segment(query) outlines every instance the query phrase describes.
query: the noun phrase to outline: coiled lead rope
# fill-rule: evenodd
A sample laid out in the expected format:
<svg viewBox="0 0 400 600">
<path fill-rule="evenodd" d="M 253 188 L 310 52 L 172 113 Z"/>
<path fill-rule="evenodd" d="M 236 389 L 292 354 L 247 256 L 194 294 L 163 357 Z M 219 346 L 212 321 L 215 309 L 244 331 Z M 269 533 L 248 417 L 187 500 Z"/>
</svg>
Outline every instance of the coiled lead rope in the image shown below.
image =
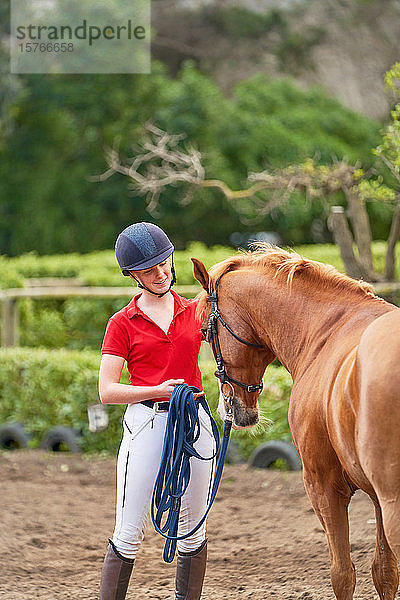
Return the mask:
<svg viewBox="0 0 400 600">
<path fill-rule="evenodd" d="M 164 437 L 162 457 L 153 492 L 151 506 L 151 517 L 156 531 L 166 538 L 163 555 L 164 562 L 172 562 L 175 554 L 177 541 L 191 536 L 199 529 L 205 520 L 215 498 L 221 478 L 233 419 L 232 410 L 228 411 L 224 425 L 222 444 L 220 444 L 218 428 L 210 412 L 206 399 L 202 396 L 195 400 L 193 392 L 198 392 L 197 388 L 190 387 L 186 384 L 180 384 L 175 387 L 170 400 L 170 405 Z M 190 480 L 190 457 L 202 460 L 213 460 L 218 453 L 220 448 L 209 502 L 206 510 L 200 521 L 189 533 L 177 536 L 181 499 L 185 492 Z M 199 405 L 203 407 L 210 419 L 213 434 L 216 444 L 216 451 L 211 457 L 203 457 L 193 448 L 200 435 L 200 424 L 198 411 Z M 166 516 L 163 526 L 164 513 Z"/>
</svg>

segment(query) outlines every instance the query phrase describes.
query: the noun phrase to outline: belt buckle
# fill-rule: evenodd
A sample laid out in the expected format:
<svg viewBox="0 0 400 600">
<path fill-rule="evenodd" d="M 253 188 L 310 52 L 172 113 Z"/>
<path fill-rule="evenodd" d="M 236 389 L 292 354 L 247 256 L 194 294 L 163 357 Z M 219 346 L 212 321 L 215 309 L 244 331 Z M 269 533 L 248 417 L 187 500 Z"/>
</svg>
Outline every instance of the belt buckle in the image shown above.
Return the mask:
<svg viewBox="0 0 400 600">
<path fill-rule="evenodd" d="M 168 412 L 167 410 L 159 408 L 159 405 L 164 404 L 160 402 L 155 402 L 154 404 L 155 412 L 158 413 L 164 412 Z"/>
</svg>

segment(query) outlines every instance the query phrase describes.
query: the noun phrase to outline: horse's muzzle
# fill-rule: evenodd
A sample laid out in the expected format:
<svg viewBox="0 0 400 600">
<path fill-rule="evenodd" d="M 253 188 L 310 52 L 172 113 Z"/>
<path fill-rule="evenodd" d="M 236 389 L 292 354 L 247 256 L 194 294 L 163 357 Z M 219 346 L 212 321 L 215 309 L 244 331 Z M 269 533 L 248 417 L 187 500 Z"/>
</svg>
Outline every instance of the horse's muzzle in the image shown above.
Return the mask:
<svg viewBox="0 0 400 600">
<path fill-rule="evenodd" d="M 238 398 L 234 397 L 233 402 L 234 425 L 238 428 L 247 428 L 255 426 L 259 421 L 259 411 L 257 406 L 253 408 L 245 406 L 243 404 Z"/>
<path fill-rule="evenodd" d="M 254 426 L 259 422 L 259 412 L 257 407 L 252 408 L 244 406 L 238 398 L 234 397 L 232 398 L 234 420 L 232 425 L 234 429 L 242 429 Z M 225 420 L 226 412 L 225 402 L 223 394 L 221 392 L 217 412 L 223 421 Z"/>
</svg>

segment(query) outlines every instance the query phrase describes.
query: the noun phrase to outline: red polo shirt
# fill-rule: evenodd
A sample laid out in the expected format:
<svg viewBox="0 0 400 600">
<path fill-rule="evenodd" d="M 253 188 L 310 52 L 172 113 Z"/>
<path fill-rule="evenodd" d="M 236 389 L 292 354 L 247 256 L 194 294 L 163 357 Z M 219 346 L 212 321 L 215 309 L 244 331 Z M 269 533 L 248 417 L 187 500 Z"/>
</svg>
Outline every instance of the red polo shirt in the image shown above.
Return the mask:
<svg viewBox="0 0 400 600">
<path fill-rule="evenodd" d="M 167 334 L 138 307 L 136 301 L 141 294 L 136 295 L 129 304 L 111 317 L 107 325 L 102 347 L 102 354 L 110 354 L 122 357 L 126 360 L 131 384 L 141 386 L 150 386 L 157 385 L 168 379 L 174 379 L 183 378 L 186 383 L 202 390 L 202 381 L 198 363 L 198 356 L 202 337 L 200 329 L 201 322 L 196 319 L 195 313 L 197 304 L 195 300 L 189 300 L 180 296 L 171 290 L 174 297 L 174 315 Z"/>
</svg>

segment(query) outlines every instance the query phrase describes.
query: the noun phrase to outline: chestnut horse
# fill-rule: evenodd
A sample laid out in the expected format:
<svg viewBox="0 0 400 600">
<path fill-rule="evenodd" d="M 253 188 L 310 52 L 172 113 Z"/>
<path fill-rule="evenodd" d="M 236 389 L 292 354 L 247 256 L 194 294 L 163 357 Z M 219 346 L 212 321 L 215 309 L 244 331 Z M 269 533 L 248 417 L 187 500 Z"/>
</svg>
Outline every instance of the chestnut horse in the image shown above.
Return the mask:
<svg viewBox="0 0 400 600">
<path fill-rule="evenodd" d="M 397 562 L 400 554 L 400 310 L 374 295 L 371 286 L 345 276 L 332 267 L 274 247 L 264 246 L 256 251 L 237 255 L 214 266 L 209 274 L 201 261 L 193 259 L 195 275 L 204 288 L 199 300 L 199 310 L 205 310 L 205 331 L 216 295 L 210 297 L 218 281 L 218 313 L 231 332 L 218 320 L 217 330 L 220 352 L 230 383 L 221 385 L 226 398 L 233 404 L 234 424 L 238 427 L 252 426 L 258 422 L 258 392 L 254 384 L 260 381 L 267 366 L 277 357 L 293 377 L 293 385 L 289 409 L 289 422 L 293 439 L 302 461 L 305 488 L 326 533 L 330 554 L 332 587 L 338 600 L 352 600 L 355 586 L 355 570 L 350 555 L 348 507 L 352 495 L 358 488 L 367 493 L 376 508 L 376 548 L 372 568 L 373 580 L 381 600 L 393 600 L 398 586 Z M 243 339 L 252 344 L 244 346 Z"/>
</svg>

